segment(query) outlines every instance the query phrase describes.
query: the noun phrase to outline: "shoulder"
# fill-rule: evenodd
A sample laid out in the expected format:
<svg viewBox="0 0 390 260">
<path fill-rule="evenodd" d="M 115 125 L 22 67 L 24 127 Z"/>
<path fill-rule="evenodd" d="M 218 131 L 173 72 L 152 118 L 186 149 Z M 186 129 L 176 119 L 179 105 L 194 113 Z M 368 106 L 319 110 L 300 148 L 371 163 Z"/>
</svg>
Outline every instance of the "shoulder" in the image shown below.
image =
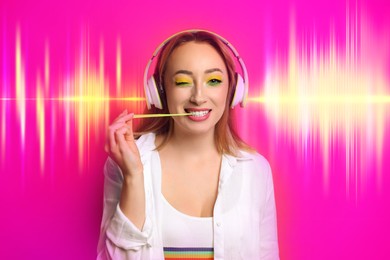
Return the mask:
<svg viewBox="0 0 390 260">
<path fill-rule="evenodd" d="M 240 154 L 237 158 L 237 162 L 253 167 L 254 170 L 260 171 L 269 174 L 271 173 L 271 168 L 269 163 L 267 159 L 262 155 L 257 152 L 252 153 L 244 151 L 240 151 Z"/>
<path fill-rule="evenodd" d="M 257 187 L 256 189 L 260 187 L 264 187 L 268 186 L 271 181 L 272 183 L 272 172 L 269 161 L 262 155 L 256 152 L 252 153 L 241 151 L 240 153 L 240 157 L 237 157 L 237 165 L 239 165 L 240 172 L 244 175 L 243 177 L 249 181 L 250 185 Z"/>
</svg>

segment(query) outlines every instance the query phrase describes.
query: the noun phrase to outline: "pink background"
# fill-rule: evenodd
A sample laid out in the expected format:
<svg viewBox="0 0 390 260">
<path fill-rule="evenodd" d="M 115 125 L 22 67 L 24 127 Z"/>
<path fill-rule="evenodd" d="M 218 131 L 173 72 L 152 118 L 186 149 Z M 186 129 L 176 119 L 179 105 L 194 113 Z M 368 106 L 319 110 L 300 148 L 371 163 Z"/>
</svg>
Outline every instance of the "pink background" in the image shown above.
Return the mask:
<svg viewBox="0 0 390 260">
<path fill-rule="evenodd" d="M 347 82 L 342 82 L 336 87 L 341 92 L 349 88 L 349 94 L 360 93 L 364 96 L 375 94 L 382 97 L 376 105 L 358 104 L 361 110 L 347 131 L 344 123 L 350 119 L 343 117 L 327 130 L 312 118 L 313 126 L 306 133 L 291 112 L 281 109 L 277 118 L 272 104 L 250 101 L 246 108 L 236 111 L 239 116 L 239 129 L 242 136 L 270 161 L 273 171 L 278 217 L 278 230 L 281 259 L 387 259 L 390 227 L 390 182 L 387 164 L 390 157 L 390 138 L 385 134 L 389 129 L 389 47 L 390 10 L 387 1 L 348 2 L 332 1 L 213 1 L 62 1 L 5 1 L 0 2 L 0 143 L 0 259 L 95 259 L 102 210 L 103 166 L 106 156 L 103 149 L 106 125 L 124 108 L 140 113 L 145 105 L 143 101 L 93 100 L 60 100 L 68 96 L 121 97 L 143 97 L 142 77 L 144 68 L 156 47 L 165 39 L 174 33 L 183 29 L 198 28 L 214 31 L 229 40 L 237 49 L 247 65 L 250 81 L 249 97 L 266 96 L 266 85 L 272 90 L 278 83 L 266 81 L 268 75 L 275 74 L 277 79 L 285 77 L 285 72 L 292 68 L 290 55 L 294 50 L 303 54 L 314 46 L 318 48 L 308 56 L 297 56 L 297 63 L 303 63 L 316 53 L 331 53 L 332 46 L 336 48 L 336 60 L 347 61 L 345 66 L 352 72 Z M 120 46 L 121 73 L 117 84 L 117 52 L 118 42 Z M 364 73 L 371 80 L 355 85 L 354 80 Z M 323 60 L 319 59 L 310 64 L 321 66 Z M 304 73 L 295 77 L 308 78 L 310 73 Z M 327 122 L 320 115 L 318 122 Z M 349 34 L 347 28 L 356 33 Z M 326 95 L 319 91 L 317 96 Z M 21 57 L 18 63 L 18 49 Z"/>
</svg>

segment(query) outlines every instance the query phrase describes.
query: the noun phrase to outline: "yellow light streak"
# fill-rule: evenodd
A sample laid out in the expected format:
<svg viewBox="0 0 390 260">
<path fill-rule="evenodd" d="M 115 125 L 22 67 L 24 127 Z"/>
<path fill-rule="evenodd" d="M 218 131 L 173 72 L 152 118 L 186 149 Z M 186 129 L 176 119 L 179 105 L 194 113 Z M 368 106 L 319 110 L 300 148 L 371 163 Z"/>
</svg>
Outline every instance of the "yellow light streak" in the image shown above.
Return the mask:
<svg viewBox="0 0 390 260">
<path fill-rule="evenodd" d="M 37 130 L 39 142 L 40 167 L 40 173 L 44 173 L 45 150 L 45 137 L 46 139 L 45 132 L 45 112 L 44 105 L 45 107 L 44 101 L 42 98 L 43 94 L 42 93 L 42 88 L 40 79 L 38 76 L 37 83 L 37 96 L 36 103 L 37 125 Z"/>
<path fill-rule="evenodd" d="M 26 123 L 26 113 L 25 90 L 25 83 L 24 64 L 22 59 L 20 31 L 18 27 L 16 32 L 15 65 L 15 72 L 16 79 L 15 77 L 16 90 L 17 106 L 17 110 L 19 114 L 20 119 L 21 137 L 22 149 L 24 150 L 25 139 Z"/>
</svg>

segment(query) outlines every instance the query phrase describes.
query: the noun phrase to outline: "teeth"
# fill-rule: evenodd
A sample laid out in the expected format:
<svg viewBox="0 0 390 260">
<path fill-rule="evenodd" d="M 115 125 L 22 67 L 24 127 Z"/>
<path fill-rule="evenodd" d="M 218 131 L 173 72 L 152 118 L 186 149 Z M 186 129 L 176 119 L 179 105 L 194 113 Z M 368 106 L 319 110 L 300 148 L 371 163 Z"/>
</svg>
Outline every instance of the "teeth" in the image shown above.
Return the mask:
<svg viewBox="0 0 390 260">
<path fill-rule="evenodd" d="M 209 113 L 208 109 L 207 111 L 191 111 L 192 116 L 200 117 L 204 116 Z"/>
</svg>

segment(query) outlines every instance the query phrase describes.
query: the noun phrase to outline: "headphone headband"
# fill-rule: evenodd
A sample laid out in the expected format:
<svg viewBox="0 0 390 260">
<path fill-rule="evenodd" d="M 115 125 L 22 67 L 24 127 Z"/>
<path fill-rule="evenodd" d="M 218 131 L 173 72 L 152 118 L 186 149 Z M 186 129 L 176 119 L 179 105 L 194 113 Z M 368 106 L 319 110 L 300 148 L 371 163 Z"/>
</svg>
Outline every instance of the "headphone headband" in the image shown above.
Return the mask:
<svg viewBox="0 0 390 260">
<path fill-rule="evenodd" d="M 160 104 L 161 108 L 162 108 L 160 96 L 153 91 L 152 91 L 147 87 L 155 83 L 152 83 L 149 81 L 154 78 L 148 79 L 149 70 L 152 63 L 155 57 L 157 57 L 161 49 L 175 37 L 180 34 L 187 33 L 205 32 L 215 36 L 225 44 L 231 51 L 238 61 L 240 65 L 243 76 L 243 86 L 243 90 L 242 97 L 237 97 L 241 100 L 240 102 L 240 106 L 243 107 L 245 106 L 248 93 L 248 75 L 246 67 L 242 59 L 237 51 L 226 39 L 219 35 L 213 32 L 205 30 L 199 29 L 191 29 L 189 30 L 185 30 L 174 34 L 168 38 L 157 47 L 147 64 L 144 73 L 144 78 L 143 78 L 146 95 L 146 99 L 148 108 L 152 108 L 150 102 L 156 106 L 156 104 Z M 236 97 L 236 90 L 233 99 L 233 101 Z M 234 105 L 231 106 L 234 107 Z"/>
</svg>

